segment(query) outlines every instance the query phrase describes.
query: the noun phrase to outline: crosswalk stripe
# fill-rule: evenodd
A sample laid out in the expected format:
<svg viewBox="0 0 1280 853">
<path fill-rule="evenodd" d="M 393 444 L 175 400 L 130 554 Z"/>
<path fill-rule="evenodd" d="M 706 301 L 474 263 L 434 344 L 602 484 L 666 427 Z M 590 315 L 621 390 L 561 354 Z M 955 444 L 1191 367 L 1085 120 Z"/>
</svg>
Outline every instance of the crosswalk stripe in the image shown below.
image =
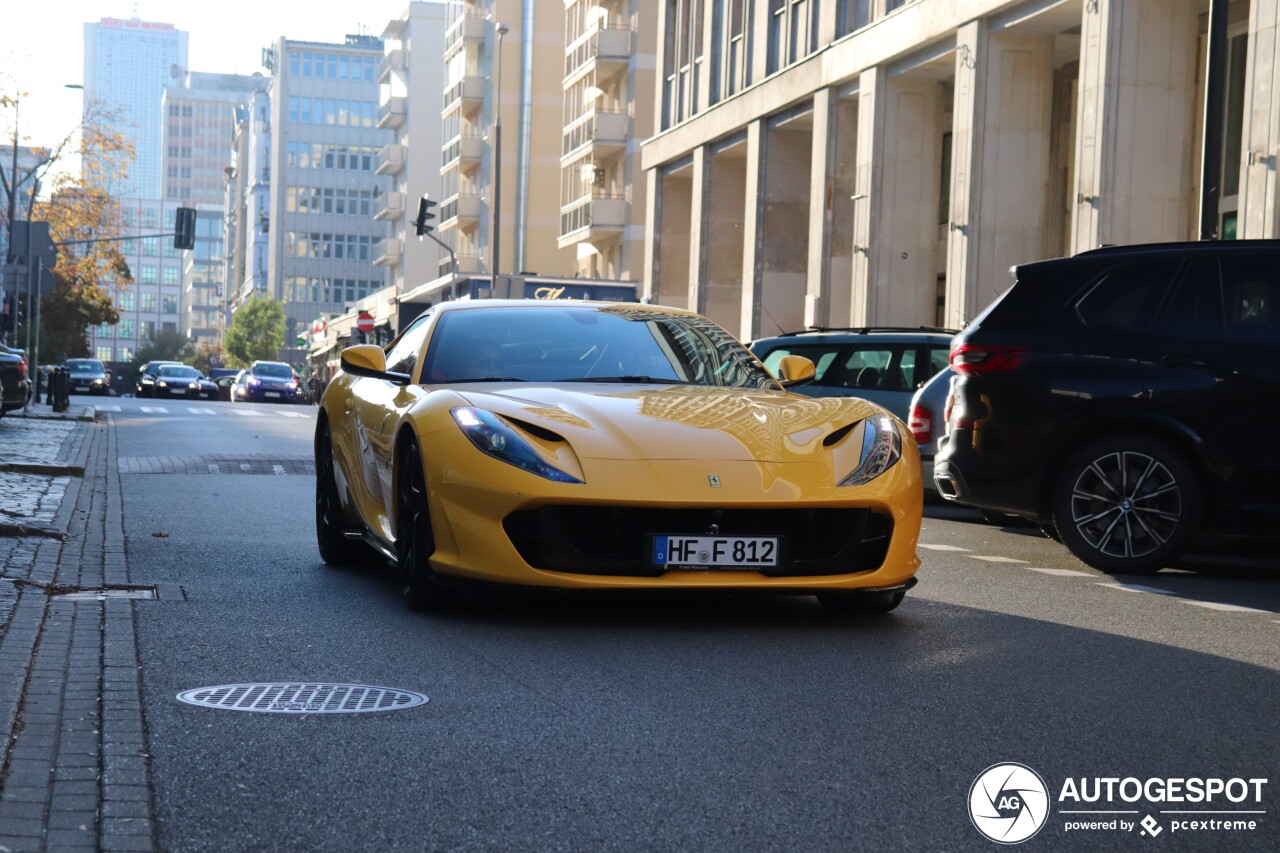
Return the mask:
<svg viewBox="0 0 1280 853">
<path fill-rule="evenodd" d="M 169 411 L 164 407 L 160 407 L 144 406 L 140 409 L 145 413 L 166 413 Z"/>
<path fill-rule="evenodd" d="M 287 417 L 298 418 L 307 418 L 311 416 L 306 413 L 296 412 L 283 412 L 282 415 Z"/>
<path fill-rule="evenodd" d="M 1027 566 L 1026 569 L 1030 571 L 1058 576 L 1070 576 L 1095 577 L 1089 573 L 1074 570 L 1055 568 L 1040 568 Z"/>
<path fill-rule="evenodd" d="M 217 414 L 213 409 L 206 408 L 188 407 L 188 412 L 193 414 L 210 415 Z"/>
<path fill-rule="evenodd" d="M 233 410 L 236 414 L 245 417 L 263 417 L 264 415 L 260 412 L 241 410 Z"/>
<path fill-rule="evenodd" d="M 955 546 L 947 545 L 930 544 L 918 543 L 918 547 L 936 551 L 955 552 L 968 552 L 970 549 Z"/>
<path fill-rule="evenodd" d="M 967 554 L 973 559 L 996 563 L 1025 563 L 1028 561 L 1000 556 L 994 556 Z"/>
<path fill-rule="evenodd" d="M 112 412 L 121 412 L 122 410 L 120 406 L 107 406 L 99 405 L 95 407 L 97 411 Z"/>
<path fill-rule="evenodd" d="M 1182 599 L 1183 603 L 1212 610 L 1226 612 L 1241 612 L 1270 614 L 1270 611 L 1238 605 L 1215 602 Z"/>
<path fill-rule="evenodd" d="M 1175 596 L 1176 593 L 1166 590 L 1135 584 L 1107 583 L 1098 583 L 1097 585 L 1109 588 L 1132 592 L 1136 592 L 1156 594 L 1166 596 Z"/>
</svg>

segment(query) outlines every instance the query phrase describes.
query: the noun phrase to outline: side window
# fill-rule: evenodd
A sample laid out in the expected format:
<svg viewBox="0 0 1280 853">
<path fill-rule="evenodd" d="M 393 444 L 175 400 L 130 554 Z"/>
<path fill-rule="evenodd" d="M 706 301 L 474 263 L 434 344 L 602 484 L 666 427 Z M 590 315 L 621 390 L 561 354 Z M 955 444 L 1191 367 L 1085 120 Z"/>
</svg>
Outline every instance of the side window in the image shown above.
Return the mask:
<svg viewBox="0 0 1280 853">
<path fill-rule="evenodd" d="M 1225 315 L 1226 336 L 1229 340 L 1280 345 L 1280 276 L 1277 272 L 1275 262 L 1249 258 L 1223 260 L 1222 265 L 1222 292 Z"/>
<path fill-rule="evenodd" d="M 919 387 L 926 383 L 934 375 L 949 366 L 950 347 L 943 348 L 933 348 L 929 350 L 929 375 L 920 378 L 916 386 Z"/>
<path fill-rule="evenodd" d="M 1188 340 L 1221 340 L 1223 335 L 1222 298 L 1218 262 L 1214 260 L 1198 260 L 1190 265 L 1157 325 L 1156 330 L 1159 334 Z"/>
<path fill-rule="evenodd" d="M 884 349 L 857 349 L 851 352 L 843 367 L 843 378 L 839 384 L 851 388 L 880 388 L 889 371 L 890 363 L 894 354 L 892 350 Z"/>
<path fill-rule="evenodd" d="M 1092 285 L 1076 303 L 1075 308 L 1078 318 L 1085 326 L 1106 330 L 1145 333 L 1178 268 L 1178 261 L 1134 262 L 1111 269 Z"/>
<path fill-rule="evenodd" d="M 815 378 L 812 385 L 840 387 L 840 371 L 831 369 L 837 360 L 838 349 L 833 347 L 808 346 L 796 348 L 780 347 L 770 352 L 763 360 L 766 367 L 776 375 L 778 365 L 784 356 L 795 354 L 808 358 L 815 364 Z"/>
<path fill-rule="evenodd" d="M 426 334 L 429 319 L 432 312 L 428 311 L 418 318 L 391 344 L 386 357 L 388 371 L 412 375 Z"/>
</svg>

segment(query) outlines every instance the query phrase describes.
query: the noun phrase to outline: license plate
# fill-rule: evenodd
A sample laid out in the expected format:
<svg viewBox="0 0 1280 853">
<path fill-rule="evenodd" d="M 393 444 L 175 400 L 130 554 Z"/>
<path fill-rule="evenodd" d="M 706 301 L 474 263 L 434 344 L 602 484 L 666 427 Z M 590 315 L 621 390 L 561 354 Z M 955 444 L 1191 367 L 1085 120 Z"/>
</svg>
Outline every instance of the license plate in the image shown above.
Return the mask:
<svg viewBox="0 0 1280 853">
<path fill-rule="evenodd" d="M 774 537 L 734 537 L 712 536 L 656 535 L 653 539 L 653 564 L 675 567 L 740 568 L 775 567 L 778 563 L 779 540 Z"/>
<path fill-rule="evenodd" d="M 86 391 L 90 390 L 90 386 L 86 385 L 75 385 L 74 388 L 75 391 Z"/>
<path fill-rule="evenodd" d="M 275 391 L 267 391 L 264 396 L 271 397 L 280 397 L 282 392 Z"/>
</svg>

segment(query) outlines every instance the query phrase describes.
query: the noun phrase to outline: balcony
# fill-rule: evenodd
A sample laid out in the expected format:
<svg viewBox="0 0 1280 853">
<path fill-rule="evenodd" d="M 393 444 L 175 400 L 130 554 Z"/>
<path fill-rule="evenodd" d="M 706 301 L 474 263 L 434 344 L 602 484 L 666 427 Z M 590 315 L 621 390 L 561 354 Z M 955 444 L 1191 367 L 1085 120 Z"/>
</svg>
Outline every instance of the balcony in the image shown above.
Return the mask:
<svg viewBox="0 0 1280 853">
<path fill-rule="evenodd" d="M 381 129 L 401 127 L 404 123 L 406 115 L 406 98 L 402 96 L 392 96 L 380 105 L 377 127 Z"/>
<path fill-rule="evenodd" d="M 460 108 L 465 113 L 470 113 L 483 104 L 487 87 L 485 78 L 479 75 L 471 74 L 465 76 L 445 90 L 441 115 L 445 116 Z"/>
<path fill-rule="evenodd" d="M 461 275 L 477 274 L 485 272 L 481 256 L 473 253 L 457 253 L 457 272 Z M 438 276 L 448 275 L 453 272 L 452 260 L 446 255 L 438 261 Z"/>
<path fill-rule="evenodd" d="M 404 211 L 404 193 L 395 191 L 385 192 L 378 201 L 374 216 L 375 220 L 392 220 L 400 217 Z"/>
<path fill-rule="evenodd" d="M 605 160 L 625 150 L 629 136 L 630 115 L 623 111 L 591 111 L 564 129 L 562 159 L 571 159 L 589 154 L 597 161 Z"/>
<path fill-rule="evenodd" d="M 563 249 L 580 242 L 595 242 L 615 239 L 620 236 L 627 223 L 628 204 L 624 196 L 599 194 L 576 200 L 569 206 L 562 208 L 560 235 L 558 242 L 559 248 Z"/>
<path fill-rule="evenodd" d="M 445 33 L 444 44 L 444 57 L 446 61 L 467 41 L 476 41 L 481 42 L 485 40 L 489 25 L 484 15 L 467 13 L 450 24 Z"/>
<path fill-rule="evenodd" d="M 479 196 L 471 193 L 461 193 L 440 204 L 440 227 L 442 231 L 453 228 L 468 229 L 479 223 L 481 208 Z"/>
<path fill-rule="evenodd" d="M 404 169 L 406 154 L 406 147 L 401 144 L 393 143 L 385 146 L 379 151 L 375 171 L 378 175 L 394 175 L 399 173 Z"/>
<path fill-rule="evenodd" d="M 630 29 L 618 27 L 599 29 L 584 36 L 566 49 L 564 83 L 566 89 L 591 71 L 595 72 L 597 85 L 611 78 L 629 66 L 632 49 L 632 33 Z"/>
<path fill-rule="evenodd" d="M 402 252 L 402 241 L 398 238 L 385 238 L 376 244 L 373 260 L 374 266 L 398 266 L 401 260 Z"/>
<path fill-rule="evenodd" d="M 445 146 L 442 152 L 442 173 L 457 165 L 465 167 L 471 167 L 480 162 L 484 148 L 484 137 L 473 134 L 464 134 L 455 138 Z"/>
<path fill-rule="evenodd" d="M 393 71 L 403 71 L 406 67 L 406 63 L 407 55 L 405 49 L 399 48 L 387 53 L 382 60 L 379 67 L 379 83 L 387 83 L 390 81 Z"/>
</svg>

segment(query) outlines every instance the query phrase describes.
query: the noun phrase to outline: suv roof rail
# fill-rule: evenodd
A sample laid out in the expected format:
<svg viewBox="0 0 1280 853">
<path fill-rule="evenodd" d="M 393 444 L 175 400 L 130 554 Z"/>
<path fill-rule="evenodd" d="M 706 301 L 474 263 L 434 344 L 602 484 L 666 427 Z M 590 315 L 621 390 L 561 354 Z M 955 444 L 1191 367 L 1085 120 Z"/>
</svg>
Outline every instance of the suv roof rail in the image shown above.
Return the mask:
<svg viewBox="0 0 1280 853">
<path fill-rule="evenodd" d="M 842 327 L 813 326 L 802 330 L 790 331 L 780 333 L 778 337 L 816 333 L 839 332 L 858 334 L 879 333 L 898 333 L 925 332 L 952 335 L 958 334 L 957 330 L 928 326 L 884 326 Z"/>
<path fill-rule="evenodd" d="M 1216 239 L 1217 240 L 1175 241 L 1159 243 L 1117 244 L 1107 244 L 1078 253 L 1080 255 L 1097 255 L 1152 251 L 1177 250 L 1214 249 L 1233 248 L 1243 251 L 1255 248 L 1280 249 L 1280 239 L 1238 239 L 1234 240 Z"/>
</svg>

